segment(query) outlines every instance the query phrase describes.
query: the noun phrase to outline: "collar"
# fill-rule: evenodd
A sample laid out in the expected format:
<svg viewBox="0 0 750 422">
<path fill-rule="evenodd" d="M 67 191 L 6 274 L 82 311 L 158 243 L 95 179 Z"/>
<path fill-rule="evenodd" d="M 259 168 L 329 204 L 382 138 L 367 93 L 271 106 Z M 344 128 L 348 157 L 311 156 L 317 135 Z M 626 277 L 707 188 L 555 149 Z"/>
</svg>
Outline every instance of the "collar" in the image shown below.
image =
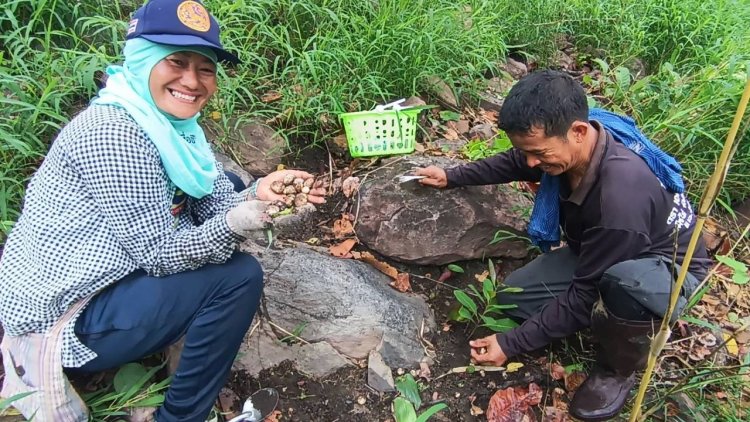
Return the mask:
<svg viewBox="0 0 750 422">
<path fill-rule="evenodd" d="M 598 136 L 595 147 L 592 153 L 591 160 L 584 175 L 576 189 L 572 191 L 567 200 L 579 206 L 583 203 L 589 192 L 598 178 L 599 173 L 603 158 L 607 150 L 607 144 L 610 137 L 611 137 L 604 127 L 596 119 L 589 122 L 594 128 L 598 130 Z"/>
</svg>

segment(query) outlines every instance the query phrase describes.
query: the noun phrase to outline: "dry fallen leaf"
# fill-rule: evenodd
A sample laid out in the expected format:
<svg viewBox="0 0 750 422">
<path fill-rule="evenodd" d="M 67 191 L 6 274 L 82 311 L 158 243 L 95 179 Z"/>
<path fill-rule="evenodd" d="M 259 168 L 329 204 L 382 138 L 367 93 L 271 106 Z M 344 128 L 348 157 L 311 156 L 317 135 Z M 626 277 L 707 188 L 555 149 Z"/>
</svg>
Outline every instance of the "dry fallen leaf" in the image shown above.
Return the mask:
<svg viewBox="0 0 750 422">
<path fill-rule="evenodd" d="M 358 177 L 350 176 L 343 181 L 342 186 L 342 191 L 346 198 L 350 198 L 359 188 L 359 184 L 360 182 Z"/>
<path fill-rule="evenodd" d="M 508 373 L 512 373 L 517 371 L 521 368 L 524 367 L 524 364 L 519 362 L 510 362 L 506 367 L 506 372 Z"/>
<path fill-rule="evenodd" d="M 394 281 L 390 283 L 390 286 L 401 292 L 406 292 L 411 289 L 409 278 L 409 273 L 398 273 Z"/>
<path fill-rule="evenodd" d="M 369 252 L 361 252 L 356 259 L 358 259 L 369 264 L 374 267 L 378 270 L 387 275 L 393 279 L 396 280 L 399 274 L 397 269 L 386 263 L 378 260 Z"/>
<path fill-rule="evenodd" d="M 569 421 L 567 412 L 558 408 L 549 406 L 545 407 L 544 414 L 542 421 L 545 422 L 565 422 Z"/>
<path fill-rule="evenodd" d="M 473 416 L 478 416 L 484 414 L 484 411 L 479 407 L 474 404 L 477 395 L 473 394 L 472 395 L 468 397 L 471 405 L 470 414 Z"/>
<path fill-rule="evenodd" d="M 276 91 L 268 91 L 261 96 L 261 101 L 265 103 L 269 103 L 274 102 L 280 100 L 283 96 L 280 92 Z"/>
<path fill-rule="evenodd" d="M 445 139 L 450 141 L 454 141 L 459 139 L 459 134 L 453 129 L 449 128 L 445 128 L 443 135 Z"/>
<path fill-rule="evenodd" d="M 280 421 L 282 416 L 282 412 L 276 409 L 273 413 L 265 418 L 264 422 L 278 422 Z"/>
<path fill-rule="evenodd" d="M 738 356 L 739 352 L 739 348 L 737 343 L 735 339 L 730 337 L 732 336 L 728 333 L 724 332 L 723 335 L 724 341 L 726 341 L 725 347 L 726 347 L 728 353 L 735 357 Z"/>
<path fill-rule="evenodd" d="M 348 142 L 347 138 L 345 134 L 341 134 L 336 136 L 333 138 L 333 143 L 338 147 L 342 149 L 348 149 Z"/>
<path fill-rule="evenodd" d="M 234 404 L 240 400 L 236 393 L 232 390 L 225 387 L 220 392 L 218 397 L 220 406 L 223 414 L 225 414 L 229 419 L 239 416 Z"/>
<path fill-rule="evenodd" d="M 479 274 L 475 274 L 475 279 L 479 282 L 481 283 L 482 282 L 489 277 L 489 272 L 490 271 L 486 270 Z"/>
<path fill-rule="evenodd" d="M 350 253 L 351 250 L 357 242 L 356 239 L 347 239 L 342 242 L 338 244 L 330 246 L 329 251 L 331 255 L 342 258 L 351 258 L 352 256 Z"/>
<path fill-rule="evenodd" d="M 566 396 L 567 398 L 566 392 L 561 388 L 557 387 L 553 390 L 552 397 L 552 402 L 554 407 L 567 413 L 568 405 L 566 401 Z"/>
<path fill-rule="evenodd" d="M 707 347 L 700 345 L 694 345 L 690 350 L 688 354 L 688 359 L 695 361 L 702 361 L 706 356 L 710 355 L 711 351 Z"/>
<path fill-rule="evenodd" d="M 564 380 L 566 390 L 570 393 L 575 392 L 585 380 L 587 378 L 586 374 L 580 371 L 574 371 L 565 375 Z"/>
<path fill-rule="evenodd" d="M 332 232 L 336 239 L 340 239 L 350 235 L 354 233 L 353 223 L 345 216 L 341 216 L 343 217 L 335 221 L 334 222 Z"/>
<path fill-rule="evenodd" d="M 520 387 L 510 387 L 503 390 L 499 390 L 491 397 L 487 411 L 487 422 L 516 422 L 524 420 L 535 420 L 534 412 L 529 408 L 538 405 L 541 401 L 543 392 L 536 384 L 530 383 L 527 389 Z"/>
<path fill-rule="evenodd" d="M 418 375 L 421 378 L 423 378 L 429 381 L 431 378 L 431 371 L 428 364 L 425 362 L 420 362 L 420 369 Z"/>
<path fill-rule="evenodd" d="M 565 369 L 563 366 L 556 362 L 555 362 L 550 365 L 550 373 L 551 377 L 555 380 L 560 380 L 564 378 L 565 376 Z"/>
</svg>

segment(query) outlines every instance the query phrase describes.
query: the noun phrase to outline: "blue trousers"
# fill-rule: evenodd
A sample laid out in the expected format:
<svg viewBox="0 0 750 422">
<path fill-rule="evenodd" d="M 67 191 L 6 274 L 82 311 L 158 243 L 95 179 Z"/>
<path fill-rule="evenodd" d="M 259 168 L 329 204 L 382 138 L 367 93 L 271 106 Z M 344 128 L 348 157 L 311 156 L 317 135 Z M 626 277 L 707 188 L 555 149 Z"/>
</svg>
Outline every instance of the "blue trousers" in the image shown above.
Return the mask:
<svg viewBox="0 0 750 422">
<path fill-rule="evenodd" d="M 263 285 L 263 273 L 260 265 L 254 257 L 236 251 L 225 264 L 209 264 L 196 270 L 160 277 L 151 277 L 141 270 L 135 271 L 95 296 L 76 322 L 75 333 L 84 344 L 99 355 L 81 368 L 67 369 L 74 371 L 95 372 L 115 368 L 160 351 L 185 336 L 184 346 L 177 369 L 162 405 L 156 415 L 157 422 L 186 421 L 204 422 L 220 390 L 224 385 L 242 340 L 249 328 L 258 307 Z M 235 183 L 239 191 L 242 182 Z"/>
</svg>

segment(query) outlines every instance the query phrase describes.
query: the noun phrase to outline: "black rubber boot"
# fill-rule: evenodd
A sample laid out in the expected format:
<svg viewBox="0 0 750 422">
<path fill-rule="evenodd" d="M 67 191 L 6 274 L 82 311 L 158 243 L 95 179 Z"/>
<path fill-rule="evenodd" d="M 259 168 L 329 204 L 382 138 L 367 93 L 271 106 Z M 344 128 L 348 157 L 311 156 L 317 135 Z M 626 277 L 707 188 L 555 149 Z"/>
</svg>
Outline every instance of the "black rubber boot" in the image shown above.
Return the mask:
<svg viewBox="0 0 750 422">
<path fill-rule="evenodd" d="M 659 321 L 631 321 L 619 318 L 608 312 L 602 301 L 595 303 L 592 313 L 591 330 L 600 343 L 597 364 L 586 380 L 576 392 L 569 408 L 571 415 L 580 420 L 589 422 L 609 420 L 619 414 L 635 384 L 635 372 L 644 369 L 647 361 L 651 338 L 659 325 Z"/>
</svg>

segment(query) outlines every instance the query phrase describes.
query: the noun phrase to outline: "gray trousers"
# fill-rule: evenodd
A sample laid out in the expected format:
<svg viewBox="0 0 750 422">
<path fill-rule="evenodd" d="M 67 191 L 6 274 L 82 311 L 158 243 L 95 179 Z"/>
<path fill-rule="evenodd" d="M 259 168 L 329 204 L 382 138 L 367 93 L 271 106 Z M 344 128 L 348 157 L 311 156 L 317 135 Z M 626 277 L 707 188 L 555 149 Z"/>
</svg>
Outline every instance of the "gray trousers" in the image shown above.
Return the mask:
<svg viewBox="0 0 750 422">
<path fill-rule="evenodd" d="M 620 318 L 644 321 L 663 317 L 668 305 L 671 289 L 679 271 L 679 266 L 675 267 L 673 275 L 671 260 L 661 256 L 652 255 L 615 264 L 606 271 L 597 285 L 602 299 L 608 310 Z M 504 312 L 515 320 L 524 320 L 541 311 L 545 304 L 567 289 L 572 281 L 578 258 L 567 246 L 539 256 L 529 263 L 510 274 L 505 281 L 505 285 L 523 288 L 523 292 L 498 296 L 498 301 L 502 304 L 514 304 L 518 307 Z M 686 278 L 674 313 L 671 318 L 673 323 L 683 310 L 689 297 L 699 284 L 699 280 L 689 272 Z"/>
</svg>

